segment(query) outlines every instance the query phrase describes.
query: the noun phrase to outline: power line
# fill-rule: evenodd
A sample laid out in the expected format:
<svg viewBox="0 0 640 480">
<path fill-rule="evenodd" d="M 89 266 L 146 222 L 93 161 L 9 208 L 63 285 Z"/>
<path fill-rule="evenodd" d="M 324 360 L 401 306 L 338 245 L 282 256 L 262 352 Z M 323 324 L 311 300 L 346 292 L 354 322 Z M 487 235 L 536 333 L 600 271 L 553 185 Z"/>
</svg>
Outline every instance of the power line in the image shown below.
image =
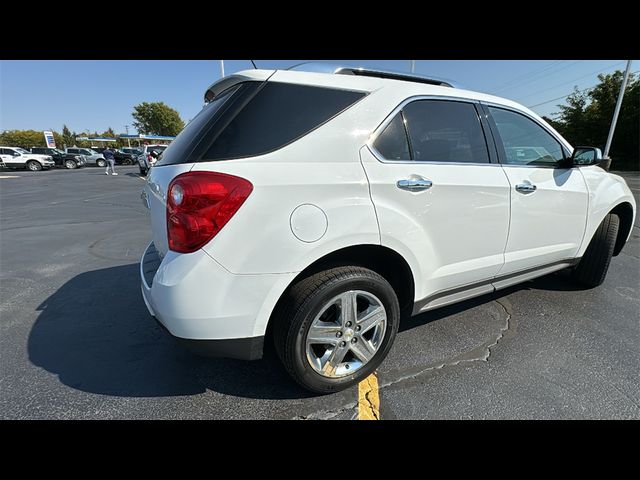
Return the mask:
<svg viewBox="0 0 640 480">
<path fill-rule="evenodd" d="M 590 76 L 596 73 L 599 73 L 625 63 L 624 61 L 623 61 L 595 71 L 589 73 L 575 79 L 570 80 L 539 91 L 518 98 L 522 99 L 530 97 L 553 89 L 557 87 L 565 85 Z"/>
<path fill-rule="evenodd" d="M 562 66 L 551 72 L 548 72 L 542 75 L 538 74 L 530 77 L 524 81 L 518 83 L 514 85 L 499 89 L 494 92 L 509 90 L 524 85 L 534 82 L 538 81 L 543 78 L 553 75 L 561 71 L 571 67 L 580 62 L 581 61 L 574 61 L 566 65 Z"/>
<path fill-rule="evenodd" d="M 498 86 L 494 91 L 499 91 L 508 86 L 521 81 L 521 80 L 525 79 L 554 67 L 561 63 L 563 63 L 566 61 L 554 61 L 551 65 L 547 65 L 544 67 L 527 72 L 526 74 L 520 75 Z"/>
<path fill-rule="evenodd" d="M 526 108 L 532 108 L 556 101 L 567 97 L 573 94 L 574 93 L 580 93 L 593 89 L 599 84 L 595 84 L 590 87 L 584 88 L 585 89 L 575 91 L 560 97 L 555 98 L 535 105 L 529 106 Z M 630 75 L 632 75 L 640 72 L 640 70 L 636 70 L 638 71 L 631 72 Z"/>
</svg>

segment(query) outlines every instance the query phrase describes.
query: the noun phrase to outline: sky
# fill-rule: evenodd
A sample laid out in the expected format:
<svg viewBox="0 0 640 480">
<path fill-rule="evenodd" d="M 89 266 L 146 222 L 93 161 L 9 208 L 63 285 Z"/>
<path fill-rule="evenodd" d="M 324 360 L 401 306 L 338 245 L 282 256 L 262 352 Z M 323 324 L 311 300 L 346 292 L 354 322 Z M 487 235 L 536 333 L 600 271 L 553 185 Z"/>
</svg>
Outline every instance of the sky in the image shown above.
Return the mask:
<svg viewBox="0 0 640 480">
<path fill-rule="evenodd" d="M 135 132 L 131 115 L 134 105 L 143 102 L 162 101 L 178 111 L 185 122 L 194 117 L 202 107 L 204 93 L 207 87 L 221 76 L 219 60 L 123 61 L 86 60 L 64 61 L 49 60 L 45 61 L 0 61 L 0 131 L 15 129 L 53 130 L 61 131 L 64 124 L 77 133 L 89 131 L 102 132 L 111 127 L 118 133 Z M 576 85 L 579 89 L 589 88 L 598 82 L 596 75 L 625 69 L 625 60 L 529 60 L 525 61 L 487 60 L 416 60 L 416 73 L 447 78 L 456 81 L 467 89 L 494 94 L 516 101 L 543 115 L 550 115 L 558 111 L 558 106 Z M 410 60 L 321 60 L 328 62 L 409 72 Z M 258 68 L 283 69 L 306 60 L 255 60 Z M 253 68 L 249 60 L 224 60 L 226 74 Z M 633 61 L 631 72 L 640 71 L 640 62 Z"/>
</svg>

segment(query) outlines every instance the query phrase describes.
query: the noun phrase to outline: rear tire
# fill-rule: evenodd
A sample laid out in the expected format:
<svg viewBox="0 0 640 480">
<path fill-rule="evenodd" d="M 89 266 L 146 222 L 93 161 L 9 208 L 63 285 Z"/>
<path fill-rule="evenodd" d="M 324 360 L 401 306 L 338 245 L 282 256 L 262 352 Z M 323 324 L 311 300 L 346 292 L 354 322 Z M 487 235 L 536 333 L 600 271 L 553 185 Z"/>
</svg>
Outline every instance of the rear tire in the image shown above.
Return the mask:
<svg viewBox="0 0 640 480">
<path fill-rule="evenodd" d="M 26 165 L 27 169 L 31 171 L 40 171 L 44 168 L 42 166 L 39 162 L 32 160 L 30 161 L 28 161 Z"/>
<path fill-rule="evenodd" d="M 77 165 L 75 161 L 71 160 L 67 160 L 66 162 L 65 160 L 65 167 L 68 169 L 73 169 L 77 168 Z"/>
<path fill-rule="evenodd" d="M 97 162 L 97 166 L 100 167 L 106 167 L 106 161 L 102 159 L 98 159 Z"/>
<path fill-rule="evenodd" d="M 595 287 L 600 285 L 604 282 L 610 263 L 616 242 L 619 226 L 619 217 L 614 214 L 608 214 L 597 229 L 580 262 L 574 270 L 573 275 L 577 282 L 588 287 Z"/>
<path fill-rule="evenodd" d="M 370 375 L 383 361 L 391 347 L 398 329 L 400 314 L 398 299 L 391 285 L 380 275 L 365 268 L 351 266 L 334 268 L 317 273 L 298 282 L 289 289 L 282 305 L 274 315 L 274 342 L 277 353 L 290 375 L 303 387 L 316 393 L 332 393 L 351 387 Z M 313 341 L 318 334 L 323 342 Z M 366 323 L 368 319 L 379 318 L 374 322 Z M 354 309 L 343 309 L 349 305 L 353 305 Z M 357 313 L 350 316 L 349 311 Z"/>
</svg>

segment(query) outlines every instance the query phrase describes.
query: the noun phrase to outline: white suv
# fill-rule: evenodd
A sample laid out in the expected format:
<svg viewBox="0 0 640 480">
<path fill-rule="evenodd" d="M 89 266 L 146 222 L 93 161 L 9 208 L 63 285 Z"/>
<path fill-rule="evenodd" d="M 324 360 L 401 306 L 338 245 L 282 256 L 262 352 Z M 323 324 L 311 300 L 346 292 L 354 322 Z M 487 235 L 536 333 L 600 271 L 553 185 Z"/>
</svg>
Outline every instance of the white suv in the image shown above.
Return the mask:
<svg viewBox="0 0 640 480">
<path fill-rule="evenodd" d="M 6 168 L 25 168 L 32 171 L 38 171 L 55 167 L 55 163 L 50 155 L 34 154 L 20 147 L 8 147 L 0 146 L 0 161 Z"/>
<path fill-rule="evenodd" d="M 173 142 L 149 174 L 142 196 L 151 216 L 153 239 L 141 260 L 142 292 L 148 309 L 170 333 L 199 353 L 247 359 L 261 358 L 265 336 L 271 340 L 289 373 L 304 387 L 317 392 L 334 392 L 354 384 L 374 371 L 390 350 L 402 315 L 416 314 L 513 285 L 561 269 L 572 268 L 575 279 L 590 288 L 603 283 L 612 255 L 618 255 L 630 235 L 636 201 L 623 179 L 605 170 L 597 148 L 574 148 L 536 114 L 509 100 L 465 90 L 444 81 L 378 71 L 313 65 L 313 73 L 299 69 L 280 71 L 252 70 L 225 77 L 207 89 L 204 108 Z"/>
</svg>

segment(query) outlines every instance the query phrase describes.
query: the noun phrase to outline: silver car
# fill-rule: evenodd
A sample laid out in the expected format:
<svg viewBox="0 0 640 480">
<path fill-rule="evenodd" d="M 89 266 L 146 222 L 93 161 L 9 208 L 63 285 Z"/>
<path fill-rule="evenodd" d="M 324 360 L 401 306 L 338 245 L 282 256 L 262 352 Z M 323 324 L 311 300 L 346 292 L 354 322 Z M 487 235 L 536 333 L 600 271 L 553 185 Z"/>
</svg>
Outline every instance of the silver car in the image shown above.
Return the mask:
<svg viewBox="0 0 640 480">
<path fill-rule="evenodd" d="M 77 155 L 84 155 L 85 159 L 87 165 L 96 165 L 100 167 L 106 167 L 106 161 L 103 155 L 89 148 L 70 147 L 72 148 L 66 148 L 65 152 Z"/>
</svg>

